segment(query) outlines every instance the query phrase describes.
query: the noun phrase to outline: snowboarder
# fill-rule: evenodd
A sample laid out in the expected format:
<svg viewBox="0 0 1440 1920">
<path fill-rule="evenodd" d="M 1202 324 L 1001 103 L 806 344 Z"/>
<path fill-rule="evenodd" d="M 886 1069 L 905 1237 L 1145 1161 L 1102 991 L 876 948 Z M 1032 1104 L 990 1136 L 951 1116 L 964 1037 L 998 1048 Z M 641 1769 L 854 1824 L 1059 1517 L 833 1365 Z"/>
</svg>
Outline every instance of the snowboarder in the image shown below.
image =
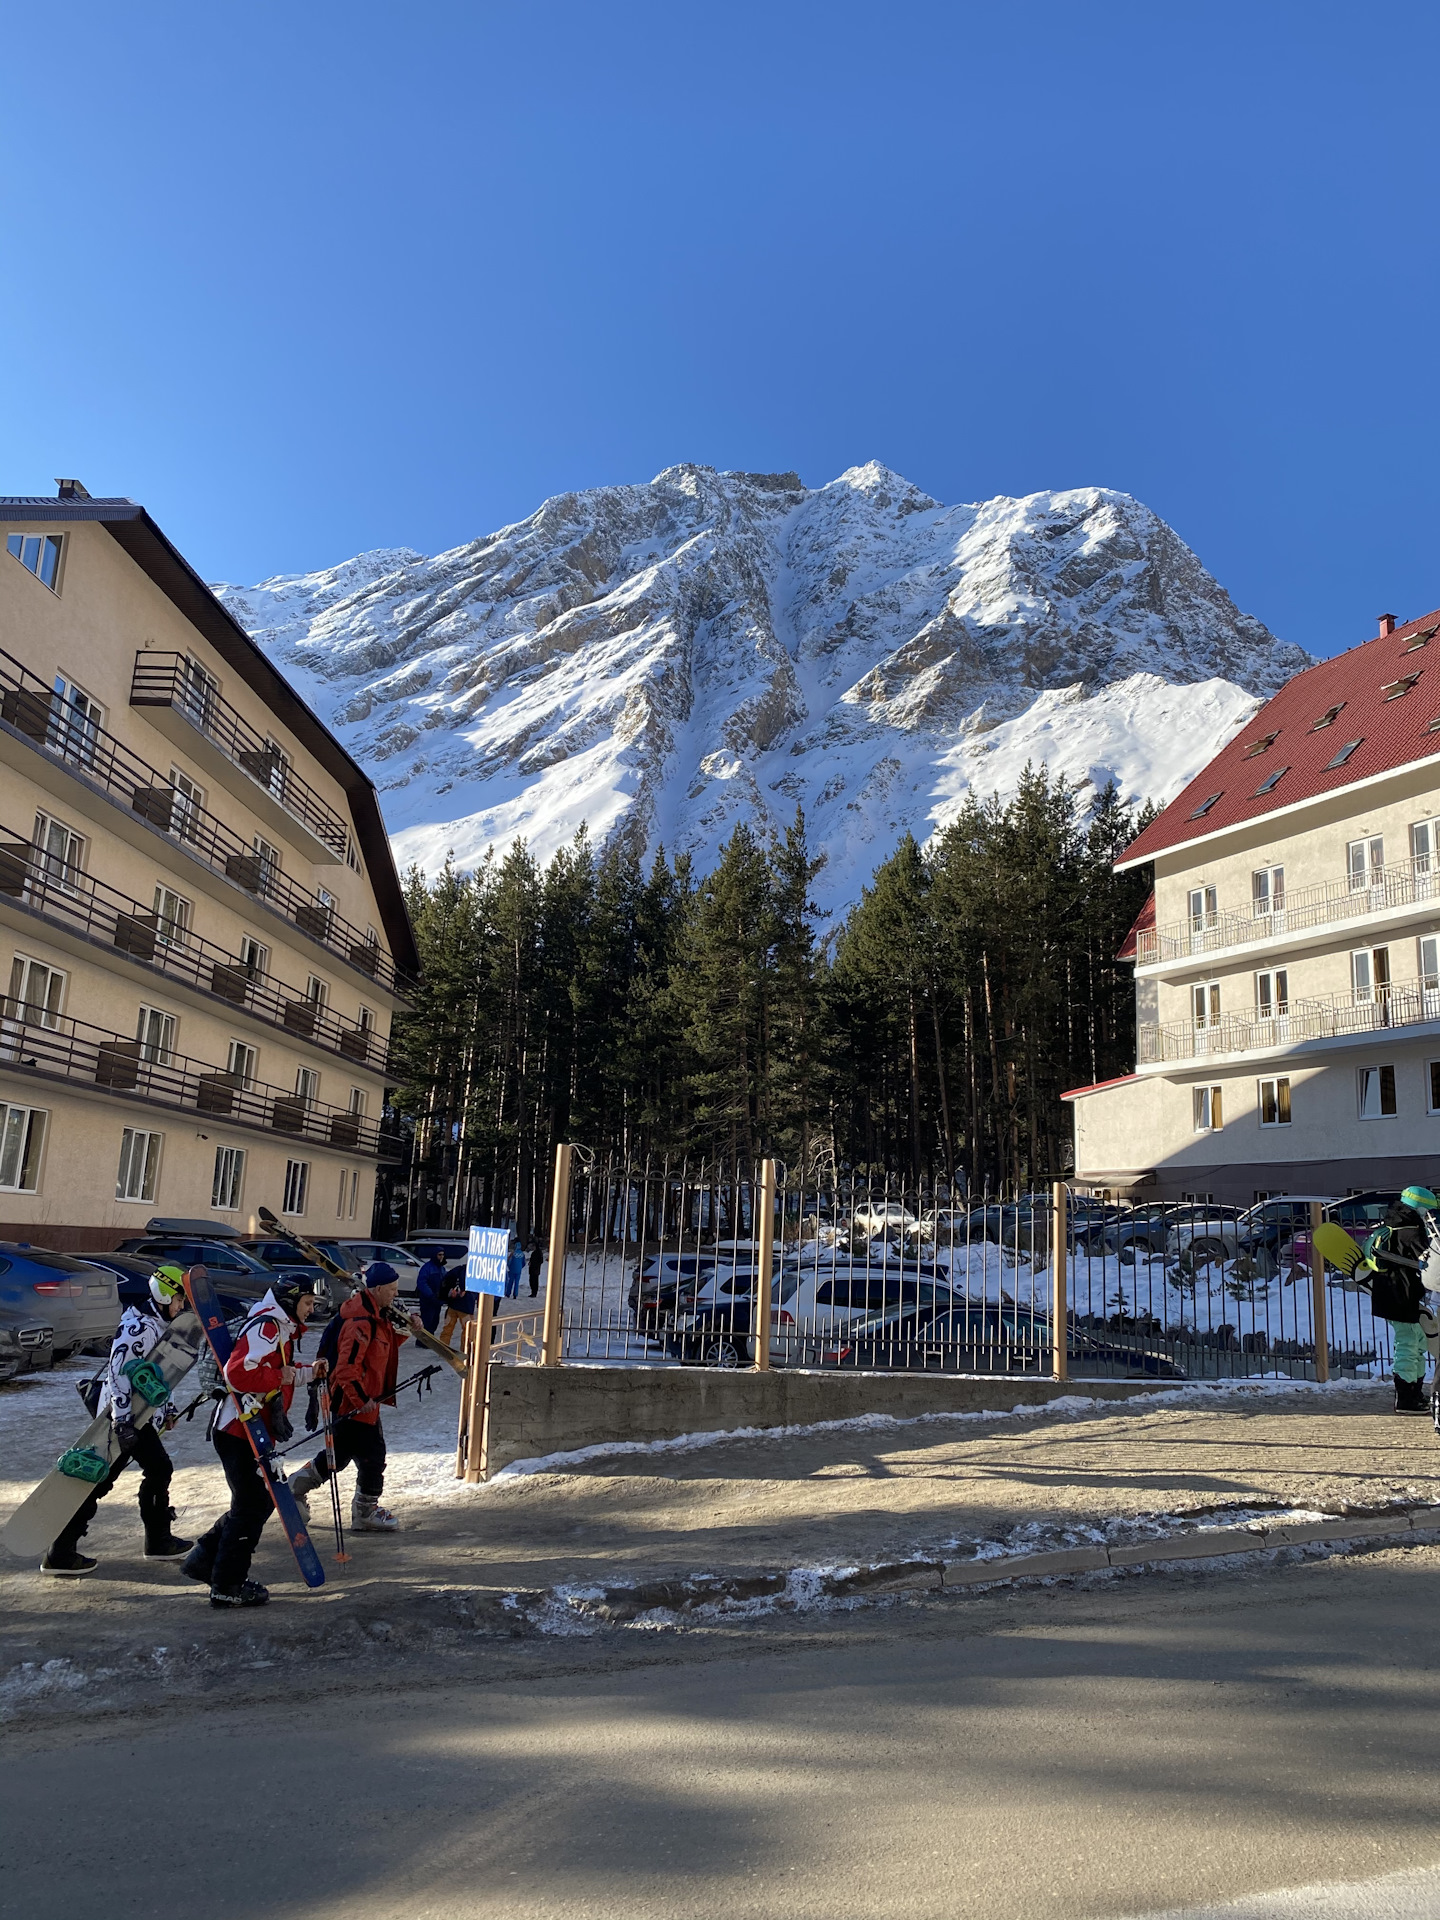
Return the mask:
<svg viewBox="0 0 1440 1920">
<path fill-rule="evenodd" d="M 1398 1414 L 1429 1412 L 1424 1391 L 1428 1349 L 1420 1318 L 1426 1292 L 1425 1268 L 1434 1248 L 1429 1218 L 1440 1206 L 1440 1199 L 1428 1188 L 1408 1185 L 1389 1209 L 1382 1225 L 1371 1234 L 1365 1245 L 1366 1261 L 1376 1270 L 1370 1287 L 1375 1315 L 1389 1320 L 1393 1328 L 1393 1359 L 1394 1409 Z"/>
<path fill-rule="evenodd" d="M 291 1433 L 288 1415 L 297 1380 L 312 1373 L 311 1364 L 298 1360 L 295 1353 L 316 1299 L 308 1281 L 271 1288 L 238 1333 L 222 1376 L 230 1391 L 217 1412 L 212 1438 L 232 1496 L 229 1511 L 204 1534 L 185 1558 L 181 1570 L 192 1579 L 209 1584 L 212 1608 L 257 1607 L 269 1601 L 269 1589 L 248 1577 L 253 1554 L 274 1506 L 242 1424 L 248 1418 L 262 1419 L 272 1438 L 283 1442 Z"/>
<path fill-rule="evenodd" d="M 133 1420 L 135 1385 L 131 1373 L 164 1339 L 168 1321 L 187 1308 L 180 1267 L 165 1265 L 158 1267 L 148 1283 L 152 1306 L 131 1304 L 124 1310 L 112 1344 L 96 1411 L 110 1413 L 122 1451 L 118 1459 L 46 1552 L 39 1565 L 46 1574 L 75 1577 L 92 1573 L 99 1562 L 78 1548 L 101 1499 L 108 1495 L 122 1471 L 133 1459 L 142 1471 L 138 1502 L 144 1530 L 146 1559 L 177 1559 L 189 1551 L 192 1543 L 173 1535 L 175 1513 L 168 1500 L 174 1466 L 159 1436 L 179 1418 L 173 1401 L 167 1400 L 149 1423 L 137 1427 Z"/>
<path fill-rule="evenodd" d="M 358 1479 L 351 1505 L 351 1527 L 358 1532 L 389 1532 L 399 1530 L 399 1520 L 379 1502 L 384 1489 L 386 1446 L 380 1415 L 381 1403 L 392 1402 L 401 1348 L 406 1337 L 387 1316 L 398 1292 L 398 1273 L 386 1262 L 375 1262 L 366 1272 L 364 1284 L 341 1308 L 336 1360 L 331 1376 L 334 1453 L 337 1473 L 354 1462 Z M 291 1490 L 301 1503 L 329 1478 L 330 1467 L 323 1451 L 301 1468 L 290 1481 Z M 418 1329 L 422 1321 L 412 1314 L 411 1324 Z"/>
</svg>

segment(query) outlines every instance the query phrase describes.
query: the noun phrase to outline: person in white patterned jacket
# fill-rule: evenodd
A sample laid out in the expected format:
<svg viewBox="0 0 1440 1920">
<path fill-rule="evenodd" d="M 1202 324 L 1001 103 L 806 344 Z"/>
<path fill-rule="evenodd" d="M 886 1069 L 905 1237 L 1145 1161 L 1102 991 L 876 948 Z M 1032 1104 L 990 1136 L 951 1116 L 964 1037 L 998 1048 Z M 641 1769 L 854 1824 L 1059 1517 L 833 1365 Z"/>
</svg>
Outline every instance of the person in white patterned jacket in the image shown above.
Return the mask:
<svg viewBox="0 0 1440 1920">
<path fill-rule="evenodd" d="M 160 1266 L 148 1282 L 153 1306 L 127 1305 L 114 1337 L 97 1411 L 110 1411 L 121 1448 L 119 1458 L 41 1559 L 41 1570 L 51 1575 L 77 1577 L 94 1572 L 98 1560 L 79 1551 L 79 1545 L 98 1506 L 132 1459 L 142 1470 L 138 1501 L 144 1531 L 146 1559 L 177 1560 L 189 1552 L 192 1543 L 173 1535 L 174 1511 L 168 1500 L 173 1465 L 160 1437 L 178 1418 L 173 1401 L 157 1409 L 151 1423 L 135 1425 L 132 1382 L 123 1369 L 148 1356 L 165 1336 L 168 1321 L 187 1306 L 181 1270 L 175 1266 Z"/>
</svg>

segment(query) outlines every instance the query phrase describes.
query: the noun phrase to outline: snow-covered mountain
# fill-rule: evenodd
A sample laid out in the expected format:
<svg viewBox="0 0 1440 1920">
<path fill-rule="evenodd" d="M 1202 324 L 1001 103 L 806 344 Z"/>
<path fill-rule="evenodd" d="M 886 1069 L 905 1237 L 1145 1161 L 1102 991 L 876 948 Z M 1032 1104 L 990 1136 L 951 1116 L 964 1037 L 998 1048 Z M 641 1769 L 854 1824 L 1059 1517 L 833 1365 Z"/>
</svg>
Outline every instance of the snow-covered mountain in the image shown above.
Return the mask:
<svg viewBox="0 0 1440 1920">
<path fill-rule="evenodd" d="M 1029 759 L 1098 787 L 1113 776 L 1130 798 L 1169 799 L 1307 656 L 1240 611 L 1173 531 L 1132 497 L 1096 487 L 946 508 L 874 462 L 813 490 L 792 474 L 748 474 L 677 465 L 650 482 L 555 496 L 527 520 L 432 558 L 404 549 L 369 552 L 328 570 L 215 589 L 378 781 L 400 862 L 472 864 L 521 835 L 545 858 L 585 823 L 597 842 L 619 831 L 694 854 L 702 871 L 740 818 L 768 831 L 804 809 L 812 842 L 829 856 L 815 891 L 826 909 L 843 910 L 907 828 L 923 841 L 954 815 L 967 791 L 1010 790 Z"/>
</svg>

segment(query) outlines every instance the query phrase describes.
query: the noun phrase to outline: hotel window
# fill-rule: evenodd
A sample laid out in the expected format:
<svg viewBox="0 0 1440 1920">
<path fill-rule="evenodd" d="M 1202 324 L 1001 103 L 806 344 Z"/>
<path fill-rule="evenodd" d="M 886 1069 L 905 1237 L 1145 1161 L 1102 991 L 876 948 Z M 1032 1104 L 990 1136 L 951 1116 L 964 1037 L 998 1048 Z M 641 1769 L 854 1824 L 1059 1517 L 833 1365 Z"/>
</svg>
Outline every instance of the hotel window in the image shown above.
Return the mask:
<svg viewBox="0 0 1440 1920">
<path fill-rule="evenodd" d="M 219 690 L 219 681 L 195 658 L 187 656 L 181 671 L 181 702 L 188 716 L 201 728 L 208 729 L 211 724 L 215 699 Z"/>
<path fill-rule="evenodd" d="M 1431 819 L 1412 824 L 1409 829 L 1410 851 L 1413 871 L 1417 878 L 1431 875 L 1435 870 L 1437 859 L 1440 854 L 1440 820 Z"/>
<path fill-rule="evenodd" d="M 281 1212 L 287 1215 L 304 1215 L 306 1208 L 310 1170 L 310 1162 L 288 1160 L 286 1165 Z"/>
<path fill-rule="evenodd" d="M 1220 982 L 1208 982 L 1192 986 L 1192 1016 L 1195 1027 L 1201 1029 L 1213 1026 L 1220 1020 Z"/>
<path fill-rule="evenodd" d="M 1351 954 L 1353 1000 L 1356 1005 L 1383 1004 L 1388 1002 L 1391 980 L 1388 946 L 1356 951 Z"/>
<path fill-rule="evenodd" d="M 1359 1117 L 1364 1120 L 1395 1116 L 1397 1110 L 1395 1069 L 1393 1065 L 1370 1066 L 1358 1069 L 1358 1091 Z"/>
<path fill-rule="evenodd" d="M 346 863 L 352 872 L 362 873 L 362 866 L 355 840 L 353 835 L 347 835 Z"/>
<path fill-rule="evenodd" d="M 174 1016 L 159 1009 L 143 1006 L 139 1010 L 136 1036 L 140 1047 L 140 1057 L 149 1063 L 163 1066 L 169 1065 L 173 1055 L 176 1032 L 176 1020 Z"/>
<path fill-rule="evenodd" d="M 317 1102 L 319 1096 L 320 1076 L 318 1070 L 302 1067 L 297 1069 L 295 1087 L 296 1096 L 300 1103 L 308 1109 Z"/>
<path fill-rule="evenodd" d="M 363 1117 L 366 1110 L 366 1092 L 362 1089 L 353 1087 L 349 1090 L 348 1109 L 349 1114 L 356 1117 Z"/>
<path fill-rule="evenodd" d="M 34 842 L 37 854 L 37 864 L 46 884 L 52 884 L 67 892 L 75 892 L 83 869 L 87 842 L 83 837 L 58 820 L 38 812 L 35 819 Z"/>
<path fill-rule="evenodd" d="M 64 536 L 12 533 L 7 536 L 7 551 L 52 591 L 58 592 L 58 581 Z"/>
<path fill-rule="evenodd" d="M 267 736 L 265 743 L 266 752 L 269 759 L 269 769 L 266 784 L 272 795 L 283 802 L 285 796 L 290 765 L 290 756 L 280 744 Z"/>
<path fill-rule="evenodd" d="M 1381 835 L 1353 841 L 1347 844 L 1347 868 L 1350 891 L 1355 892 L 1382 884 L 1384 876 L 1384 841 Z"/>
<path fill-rule="evenodd" d="M 1430 996 L 1440 993 L 1440 936 L 1422 936 L 1418 942 L 1418 971 L 1422 994 L 1426 996 L 1426 1015 L 1430 1018 Z"/>
<path fill-rule="evenodd" d="M 116 1200 L 152 1202 L 155 1198 L 163 1133 L 126 1127 L 123 1131 L 116 1183 Z"/>
<path fill-rule="evenodd" d="M 1193 1088 L 1193 1128 L 1196 1133 L 1221 1130 L 1222 1125 L 1222 1090 L 1219 1085 Z"/>
<path fill-rule="evenodd" d="M 242 1188 L 246 1154 L 242 1149 L 221 1146 L 216 1150 L 212 1188 L 211 1207 L 215 1210 L 234 1210 L 239 1207 Z"/>
<path fill-rule="evenodd" d="M 189 776 L 176 767 L 171 767 L 168 782 L 178 796 L 172 807 L 172 827 L 183 839 L 196 840 L 199 830 L 199 815 L 204 805 L 204 790 Z"/>
<path fill-rule="evenodd" d="M 253 839 L 253 850 L 259 860 L 261 869 L 259 892 L 267 892 L 273 884 L 274 879 L 281 869 L 281 852 L 257 834 Z"/>
<path fill-rule="evenodd" d="M 37 1190 L 39 1169 L 47 1111 L 0 1103 L 0 1190 L 14 1192 L 33 1192 Z"/>
<path fill-rule="evenodd" d="M 1257 1017 L 1262 1020 L 1271 1019 L 1288 1014 L 1288 969 L 1273 969 L 1256 973 L 1256 1003 Z"/>
<path fill-rule="evenodd" d="M 94 760 L 99 731 L 104 722 L 104 710 L 101 704 L 79 686 L 62 675 L 57 675 L 54 684 L 56 708 L 52 731 L 55 743 L 66 756 L 88 766 Z"/>
<path fill-rule="evenodd" d="M 1252 874 L 1252 895 L 1254 917 L 1261 918 L 1283 912 L 1285 897 L 1284 866 L 1278 865 L 1255 870 Z"/>
<path fill-rule="evenodd" d="M 263 981 L 268 975 L 269 949 L 253 937 L 247 935 L 242 937 L 239 955 L 240 965 L 252 981 Z"/>
<path fill-rule="evenodd" d="M 1258 1084 L 1258 1102 L 1261 1127 L 1291 1125 L 1291 1080 L 1285 1076 L 1262 1078 Z"/>
<path fill-rule="evenodd" d="M 361 1034 L 368 1035 L 374 1031 L 374 1015 L 372 1010 L 362 1004 L 358 1009 L 357 1022 L 357 1029 Z"/>
<path fill-rule="evenodd" d="M 248 1089 L 253 1085 L 258 1065 L 258 1050 L 251 1045 L 232 1039 L 229 1044 L 226 1072 L 241 1089 Z"/>
<path fill-rule="evenodd" d="M 154 894 L 153 910 L 158 920 L 157 936 L 162 945 L 178 947 L 186 945 L 191 921 L 192 904 L 162 884 L 157 884 Z"/>
<path fill-rule="evenodd" d="M 348 1216 L 352 1221 L 356 1215 L 360 1175 L 358 1170 L 352 1170 L 350 1177 L 350 1186 L 348 1208 Z"/>
<path fill-rule="evenodd" d="M 1188 897 L 1188 911 L 1192 934 L 1214 929 L 1218 921 L 1218 899 L 1217 890 L 1213 885 L 1190 890 Z"/>
<path fill-rule="evenodd" d="M 9 996 L 11 1007 L 6 1011 L 26 1025 L 53 1029 L 58 1026 L 63 1003 L 66 974 L 50 965 L 17 954 L 12 961 Z"/>
<path fill-rule="evenodd" d="M 328 985 L 317 976 L 309 975 L 307 979 L 306 992 L 306 1000 L 319 1012 L 324 1010 L 328 1003 Z"/>
</svg>

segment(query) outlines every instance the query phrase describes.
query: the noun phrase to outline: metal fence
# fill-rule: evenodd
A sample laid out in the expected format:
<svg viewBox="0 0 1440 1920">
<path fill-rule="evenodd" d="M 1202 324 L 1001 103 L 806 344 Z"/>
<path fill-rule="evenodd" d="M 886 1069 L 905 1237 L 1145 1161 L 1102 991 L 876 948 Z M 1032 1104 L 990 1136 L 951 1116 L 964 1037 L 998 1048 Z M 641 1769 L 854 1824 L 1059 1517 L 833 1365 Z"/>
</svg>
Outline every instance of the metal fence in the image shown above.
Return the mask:
<svg viewBox="0 0 1440 1920">
<path fill-rule="evenodd" d="M 565 1256 L 557 1359 L 594 1363 L 889 1370 L 1121 1379 L 1313 1378 L 1389 1371 L 1389 1327 L 1373 1318 L 1368 1294 L 1330 1270 L 1317 1293 L 1312 1281 L 1308 1219 L 1203 1205 L 1122 1207 L 1063 1190 L 1064 1237 L 1056 1305 L 1056 1190 L 967 1201 L 942 1187 L 911 1187 L 895 1177 L 776 1169 L 768 1192 L 764 1167 L 713 1162 L 596 1160 L 578 1151 L 565 1217 Z M 1317 1354 L 1317 1308 L 1324 1312 L 1327 1338 Z"/>
</svg>

